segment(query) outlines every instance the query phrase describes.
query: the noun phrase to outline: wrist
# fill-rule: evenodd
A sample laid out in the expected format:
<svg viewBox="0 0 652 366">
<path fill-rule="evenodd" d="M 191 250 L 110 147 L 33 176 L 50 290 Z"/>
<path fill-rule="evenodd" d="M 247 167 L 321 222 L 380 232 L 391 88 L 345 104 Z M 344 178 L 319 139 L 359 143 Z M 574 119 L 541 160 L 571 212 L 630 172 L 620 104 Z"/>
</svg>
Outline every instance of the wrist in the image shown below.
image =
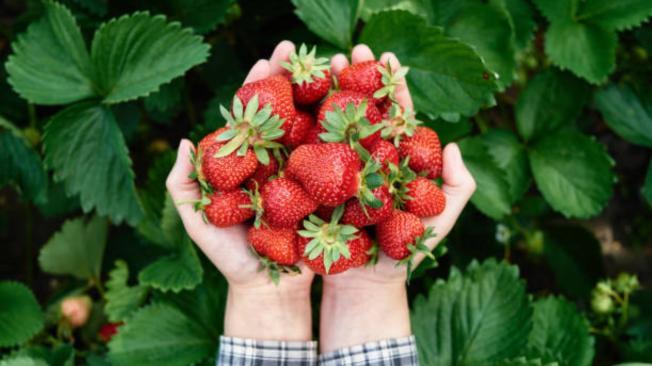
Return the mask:
<svg viewBox="0 0 652 366">
<path fill-rule="evenodd" d="M 229 286 L 225 313 L 224 332 L 225 336 L 262 340 L 295 341 L 310 341 L 312 337 L 312 326 L 310 298 L 310 289 L 284 288 L 282 284 L 278 286 L 266 286 L 261 288 L 255 287 Z"/>
<path fill-rule="evenodd" d="M 379 340 L 409 336 L 411 332 L 409 312 L 405 282 L 392 282 L 383 284 L 375 284 L 371 286 L 357 286 L 353 284 L 342 285 L 325 283 L 322 300 L 320 345 L 322 354 L 341 348 Z"/>
</svg>

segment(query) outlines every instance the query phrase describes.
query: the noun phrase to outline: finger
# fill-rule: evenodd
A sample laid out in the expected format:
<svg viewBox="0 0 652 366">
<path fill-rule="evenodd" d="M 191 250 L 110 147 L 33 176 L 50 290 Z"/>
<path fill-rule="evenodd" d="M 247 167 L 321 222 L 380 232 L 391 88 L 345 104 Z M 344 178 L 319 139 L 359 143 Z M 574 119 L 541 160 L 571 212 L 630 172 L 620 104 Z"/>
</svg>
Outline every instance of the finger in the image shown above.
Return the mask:
<svg viewBox="0 0 652 366">
<path fill-rule="evenodd" d="M 295 46 L 291 41 L 284 40 L 277 45 L 270 58 L 269 63 L 269 72 L 271 76 L 283 73 L 287 71 L 281 66 L 281 62 L 287 62 L 291 53 L 295 51 Z"/>
<path fill-rule="evenodd" d="M 270 68 L 269 61 L 262 59 L 256 62 L 249 72 L 243 84 L 245 84 L 263 79 L 264 79 L 270 76 Z"/>
<path fill-rule="evenodd" d="M 349 64 L 348 60 L 344 54 L 339 53 L 332 57 L 331 62 L 331 69 L 332 73 L 336 76 L 338 76 L 341 71 L 345 68 L 349 66 Z"/>
<path fill-rule="evenodd" d="M 166 180 L 166 187 L 173 200 L 186 229 L 191 236 L 205 225 L 200 213 L 195 211 L 192 202 L 200 199 L 201 195 L 200 188 L 196 181 L 188 177 L 193 172 L 194 168 L 190 160 L 194 148 L 192 144 L 189 140 L 183 139 L 180 143 L 176 161 Z"/>
<path fill-rule="evenodd" d="M 395 92 L 395 97 L 398 103 L 404 108 L 408 108 L 413 110 L 413 102 L 405 78 L 402 78 L 399 83 L 396 87 Z M 383 65 L 389 63 L 391 68 L 394 72 L 398 70 L 401 66 L 401 65 L 397 57 L 392 52 L 386 52 L 381 55 L 380 61 Z"/>
<path fill-rule="evenodd" d="M 354 64 L 363 62 L 368 61 L 372 61 L 375 59 L 372 51 L 367 45 L 363 44 L 358 44 L 353 48 L 352 53 L 352 63 Z"/>
</svg>

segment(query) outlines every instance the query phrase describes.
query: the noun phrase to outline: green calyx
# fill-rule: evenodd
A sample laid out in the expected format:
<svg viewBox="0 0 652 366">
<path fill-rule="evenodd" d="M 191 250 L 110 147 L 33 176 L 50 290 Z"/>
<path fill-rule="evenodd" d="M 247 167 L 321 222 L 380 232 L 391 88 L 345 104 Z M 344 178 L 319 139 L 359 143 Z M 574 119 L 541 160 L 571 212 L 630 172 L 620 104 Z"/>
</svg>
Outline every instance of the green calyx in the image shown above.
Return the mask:
<svg viewBox="0 0 652 366">
<path fill-rule="evenodd" d="M 273 283 L 278 286 L 280 280 L 281 274 L 285 274 L 294 275 L 301 274 L 301 271 L 299 267 L 295 265 L 288 266 L 279 264 L 268 258 L 259 254 L 251 247 L 250 250 L 254 256 L 258 259 L 259 263 L 259 267 L 258 271 L 267 271 L 270 278 Z"/>
<path fill-rule="evenodd" d="M 374 98 L 379 99 L 385 97 L 391 98 L 389 100 L 395 101 L 394 95 L 396 86 L 400 84 L 407 74 L 409 70 L 407 67 L 399 67 L 395 72 L 388 61 L 387 64 L 378 66 L 378 69 L 382 75 L 381 80 L 384 86 L 376 91 L 373 96 Z"/>
<path fill-rule="evenodd" d="M 418 125 L 423 123 L 415 118 L 415 112 L 408 108 L 403 109 L 398 103 L 393 103 L 390 107 L 388 119 L 384 120 L 382 123 L 383 126 L 381 132 L 382 139 L 393 140 L 393 143 L 398 147 L 401 138 L 406 135 L 412 137 L 415 130 Z"/>
<path fill-rule="evenodd" d="M 387 177 L 390 194 L 392 195 L 396 208 L 401 208 L 405 201 L 413 199 L 408 195 L 409 189 L 406 185 L 412 181 L 418 176 L 415 172 L 409 168 L 409 156 L 400 162 L 398 166 L 390 163 L 388 166 L 389 170 Z"/>
<path fill-rule="evenodd" d="M 268 149 L 278 149 L 283 147 L 283 145 L 273 141 L 278 139 L 283 136 L 284 132 L 281 128 L 285 120 L 276 115 L 272 115 L 272 107 L 269 103 L 259 110 L 259 101 L 257 94 L 249 100 L 245 108 L 237 95 L 233 99 L 233 113 L 230 113 L 224 106 L 220 106 L 220 111 L 230 129 L 217 136 L 218 141 L 226 142 L 215 155 L 216 158 L 225 157 L 237 150 L 237 156 L 244 156 L 251 146 L 259 162 L 265 165 L 269 164 L 269 156 Z"/>
<path fill-rule="evenodd" d="M 254 227 L 258 229 L 262 224 L 266 226 L 268 225 L 261 219 L 264 213 L 261 196 L 259 190 L 258 183 L 254 181 L 254 189 L 252 190 L 242 189 L 249 196 L 251 203 L 246 205 L 241 206 L 241 208 L 248 208 L 255 212 Z"/>
<path fill-rule="evenodd" d="M 373 159 L 369 159 L 360 173 L 360 183 L 357 196 L 366 215 L 366 206 L 373 208 L 379 208 L 383 205 L 382 201 L 375 197 L 373 190 L 383 185 L 385 181 L 382 175 L 379 173 L 382 166 L 379 162 Z"/>
<path fill-rule="evenodd" d="M 359 140 L 370 136 L 382 129 L 383 125 L 379 123 L 372 125 L 366 117 L 366 112 L 368 103 L 365 99 L 357 106 L 352 102 L 347 104 L 344 110 L 334 106 L 333 110 L 325 113 L 325 120 L 321 122 L 327 132 L 322 133 L 319 135 L 323 142 L 344 142 L 349 143 L 352 148 L 358 152 L 363 160 L 367 160 L 369 155 L 367 151 L 359 145 Z"/>
<path fill-rule="evenodd" d="M 436 263 L 437 263 L 437 257 L 440 257 L 446 252 L 446 248 L 443 246 L 437 248 L 437 256 L 433 252 L 425 243 L 427 240 L 436 236 L 432 227 L 427 227 L 421 236 L 417 237 L 413 243 L 407 245 L 407 249 L 411 252 L 409 256 L 397 262 L 397 266 L 405 265 L 407 268 L 407 275 L 408 273 L 407 281 L 409 284 L 413 271 L 413 265 L 414 257 L 419 253 L 423 253 L 428 258 Z"/>
<path fill-rule="evenodd" d="M 299 52 L 292 52 L 289 57 L 289 62 L 282 62 L 281 65 L 291 73 L 293 83 L 300 85 L 304 83 L 311 83 L 314 78 L 325 78 L 325 71 L 329 69 L 329 59 L 324 57 L 316 58 L 316 47 L 313 47 L 309 53 L 307 50 L 307 46 L 303 43 L 299 48 Z"/>
<path fill-rule="evenodd" d="M 323 254 L 323 260 L 325 269 L 327 274 L 333 264 L 343 257 L 348 259 L 351 255 L 348 246 L 348 242 L 355 239 L 357 236 L 358 229 L 351 225 L 344 225 L 339 223 L 344 213 L 344 205 L 340 205 L 333 212 L 330 222 L 327 222 L 315 215 L 310 215 L 308 219 L 303 221 L 304 229 L 297 232 L 302 237 L 311 239 L 305 248 L 304 255 L 313 260 Z"/>
</svg>

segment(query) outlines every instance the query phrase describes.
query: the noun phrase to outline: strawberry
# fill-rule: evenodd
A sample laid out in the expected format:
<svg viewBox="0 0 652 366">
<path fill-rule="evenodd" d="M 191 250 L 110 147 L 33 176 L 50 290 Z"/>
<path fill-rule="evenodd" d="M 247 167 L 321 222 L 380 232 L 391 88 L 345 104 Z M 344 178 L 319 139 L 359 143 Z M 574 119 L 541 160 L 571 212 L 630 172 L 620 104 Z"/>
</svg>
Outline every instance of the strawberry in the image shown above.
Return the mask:
<svg viewBox="0 0 652 366">
<path fill-rule="evenodd" d="M 280 119 L 287 120 L 292 118 L 296 112 L 293 101 L 292 86 L 290 82 L 285 76 L 277 75 L 264 79 L 245 84 L 235 93 L 243 105 L 247 105 L 252 98 L 257 94 L 260 106 L 265 106 L 270 103 L 271 109 L 271 115 L 277 115 Z"/>
<path fill-rule="evenodd" d="M 432 256 L 430 250 L 425 244 L 425 240 L 433 236 L 431 228 L 426 229 L 420 219 L 414 214 L 394 209 L 388 219 L 376 225 L 376 237 L 380 247 L 387 256 L 408 264 L 408 271 L 410 270 L 412 258 L 416 252 L 422 252 L 427 255 Z"/>
<path fill-rule="evenodd" d="M 279 142 L 289 147 L 293 148 L 303 143 L 310 130 L 314 127 L 315 124 L 313 116 L 309 113 L 303 111 L 297 110 L 296 114 L 290 121 L 290 127 L 286 134 L 282 136 Z"/>
<path fill-rule="evenodd" d="M 292 265 L 299 261 L 300 257 L 297 250 L 296 241 L 297 237 L 295 229 L 281 228 L 277 228 L 259 227 L 261 228 L 250 227 L 248 231 L 248 239 L 253 248 L 258 254 L 267 258 L 281 265 Z"/>
<path fill-rule="evenodd" d="M 360 231 L 352 226 L 339 223 L 343 213 L 343 206 L 339 206 L 333 213 L 332 219 L 328 223 L 312 214 L 304 223 L 304 230 L 298 231 L 298 251 L 302 254 L 304 263 L 315 272 L 323 275 L 341 273 L 351 268 L 365 265 L 370 259 L 369 252 L 372 246 L 371 240 L 365 230 Z"/>
<path fill-rule="evenodd" d="M 422 122 L 415 119 L 414 112 L 410 109 L 404 108 L 396 103 L 389 103 L 389 108 L 386 113 L 383 114 L 383 128 L 381 131 L 382 138 L 388 140 L 392 140 L 395 146 L 399 146 L 400 140 L 405 136 L 412 136 L 415 130 Z M 384 103 L 385 106 L 388 103 Z"/>
<path fill-rule="evenodd" d="M 205 137 L 200 143 L 196 154 L 195 163 L 197 177 L 204 190 L 230 191 L 235 189 L 246 179 L 253 174 L 257 167 L 258 163 L 256 156 L 252 150 L 247 150 L 243 156 L 241 156 L 234 152 L 222 157 L 215 157 L 225 144 L 217 141 L 211 142 L 216 137 L 213 133 Z M 205 186 L 204 181 L 210 184 L 210 188 Z"/>
<path fill-rule="evenodd" d="M 318 205 L 303 189 L 298 183 L 288 178 L 276 178 L 263 185 L 260 191 L 260 198 L 262 209 L 262 220 L 273 227 L 284 228 L 295 228 L 302 219 L 316 210 Z"/>
<path fill-rule="evenodd" d="M 275 284 L 279 283 L 281 273 L 300 273 L 299 268 L 294 265 L 301 259 L 298 251 L 297 244 L 298 237 L 294 229 L 271 228 L 265 227 L 251 227 L 248 231 L 248 240 L 253 248 L 259 259 L 261 267 L 267 271 L 271 279 Z"/>
<path fill-rule="evenodd" d="M 379 131 L 382 127 L 380 113 L 373 103 L 368 103 L 368 98 L 363 94 L 352 91 L 340 91 L 331 95 L 324 101 L 319 109 L 318 116 L 318 123 L 322 128 L 324 133 L 320 135 L 321 139 L 328 142 L 347 142 L 352 144 L 358 142 L 365 148 L 368 149 L 381 137 Z"/>
<path fill-rule="evenodd" d="M 408 72 L 408 68 L 402 67 L 395 71 L 392 70 L 389 64 L 383 64 L 378 61 L 365 61 L 348 66 L 341 71 L 338 77 L 339 86 L 341 90 L 349 90 L 358 92 L 373 98 L 375 104 L 381 103 L 388 98 L 393 99 L 393 95 L 396 87 Z"/>
<path fill-rule="evenodd" d="M 307 193 L 317 202 L 322 205 L 334 207 L 342 204 L 355 195 L 365 204 L 377 207 L 382 204 L 370 191 L 382 184 L 382 178 L 376 173 L 380 168 L 380 164 L 371 159 L 361 171 L 361 162 L 355 151 L 345 144 L 334 143 L 302 145 L 292 152 L 288 160 L 286 171 L 287 176 L 299 182 Z"/>
<path fill-rule="evenodd" d="M 104 342 L 108 343 L 118 332 L 118 328 L 124 324 L 123 322 L 110 322 L 103 325 L 102 326 L 98 334 L 99 338 Z"/>
<path fill-rule="evenodd" d="M 324 130 L 322 126 L 317 124 L 315 124 L 306 134 L 302 143 L 305 144 L 319 144 L 323 143 L 319 135 L 324 132 Z"/>
<path fill-rule="evenodd" d="M 439 215 L 444 210 L 446 203 L 446 197 L 440 188 L 432 181 L 423 177 L 417 177 L 406 185 L 408 198 L 404 203 L 405 210 L 419 217 L 427 217 Z"/>
<path fill-rule="evenodd" d="M 380 163 L 384 172 L 389 174 L 389 164 L 399 165 L 399 156 L 398 151 L 394 145 L 387 141 L 380 139 L 371 147 L 370 151 L 371 157 Z"/>
<path fill-rule="evenodd" d="M 270 159 L 270 163 L 266 165 L 260 164 L 258 166 L 250 178 L 247 179 L 245 186 L 249 191 L 253 191 L 263 186 L 269 179 L 277 174 L 279 170 L 279 164 L 277 159 Z"/>
<path fill-rule="evenodd" d="M 320 218 L 326 221 L 330 221 L 330 220 L 335 209 L 335 207 L 325 206 L 321 205 L 316 209 L 314 214 Z"/>
<path fill-rule="evenodd" d="M 346 204 L 342 222 L 360 228 L 365 226 L 374 225 L 388 218 L 393 209 L 393 204 L 392 197 L 387 186 L 382 184 L 380 187 L 375 188 L 372 192 L 376 198 L 382 202 L 382 205 L 378 208 L 367 207 L 361 203 L 358 199 L 350 199 Z"/>
<path fill-rule="evenodd" d="M 242 223 L 256 215 L 252 207 L 252 200 L 249 194 L 242 190 L 235 190 L 235 191 L 224 193 L 220 192 L 212 193 L 207 196 L 208 202 L 202 202 L 204 214 L 208 221 L 219 227 L 227 227 Z"/>
<path fill-rule="evenodd" d="M 296 52 L 291 53 L 289 57 L 290 62 L 283 62 L 282 66 L 288 70 L 291 74 L 292 86 L 294 101 L 300 105 L 310 105 L 315 103 L 325 97 L 329 90 L 331 85 L 331 78 L 328 64 L 329 58 L 315 58 L 316 46 L 308 53 L 306 45 L 302 44 L 299 49 L 298 55 Z"/>
<path fill-rule="evenodd" d="M 435 179 L 441 175 L 442 167 L 442 154 L 440 141 L 436 133 L 431 129 L 424 127 L 417 127 L 414 132 L 413 136 L 408 136 L 402 139 L 399 145 L 399 154 L 401 158 L 405 158 L 409 157 L 409 167 L 420 174 L 425 174 L 428 178 Z"/>
</svg>

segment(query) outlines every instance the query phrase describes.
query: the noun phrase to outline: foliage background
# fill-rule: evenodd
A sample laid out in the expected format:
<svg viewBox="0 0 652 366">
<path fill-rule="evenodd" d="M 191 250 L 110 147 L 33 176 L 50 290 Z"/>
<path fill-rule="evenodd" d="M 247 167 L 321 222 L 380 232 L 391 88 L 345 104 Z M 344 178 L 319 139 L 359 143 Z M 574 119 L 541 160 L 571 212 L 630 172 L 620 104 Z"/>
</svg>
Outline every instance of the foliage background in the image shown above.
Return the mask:
<svg viewBox="0 0 652 366">
<path fill-rule="evenodd" d="M 217 106 L 228 102 L 250 66 L 284 39 L 315 44 L 324 55 L 348 51 L 357 41 L 369 44 L 377 53 L 391 49 L 411 69 L 408 79 L 420 118 L 437 131 L 444 142 L 458 141 L 479 188 L 447 242 L 449 252 L 435 269 L 424 264 L 409 287 L 414 324 L 423 365 L 609 365 L 620 362 L 652 362 L 652 293 L 648 289 L 651 281 L 652 125 L 652 30 L 650 1 L 566 0 L 371 0 L 279 1 L 191 0 L 137 1 L 65 0 L 60 3 L 6 0 L 0 6 L 0 198 L 0 365 L 212 364 L 221 327 L 226 283 L 195 248 L 183 230 L 163 186 L 178 140 L 186 135 L 195 140 L 222 124 Z M 605 315 L 591 310 L 598 281 L 625 271 L 637 274 L 644 288 L 616 300 L 615 311 Z M 91 321 L 73 332 L 58 317 L 60 299 L 77 294 L 88 294 L 94 300 Z M 108 345 L 98 337 L 99 327 L 108 322 L 125 322 Z M 320 291 L 318 280 L 314 287 L 315 315 Z"/>
</svg>

